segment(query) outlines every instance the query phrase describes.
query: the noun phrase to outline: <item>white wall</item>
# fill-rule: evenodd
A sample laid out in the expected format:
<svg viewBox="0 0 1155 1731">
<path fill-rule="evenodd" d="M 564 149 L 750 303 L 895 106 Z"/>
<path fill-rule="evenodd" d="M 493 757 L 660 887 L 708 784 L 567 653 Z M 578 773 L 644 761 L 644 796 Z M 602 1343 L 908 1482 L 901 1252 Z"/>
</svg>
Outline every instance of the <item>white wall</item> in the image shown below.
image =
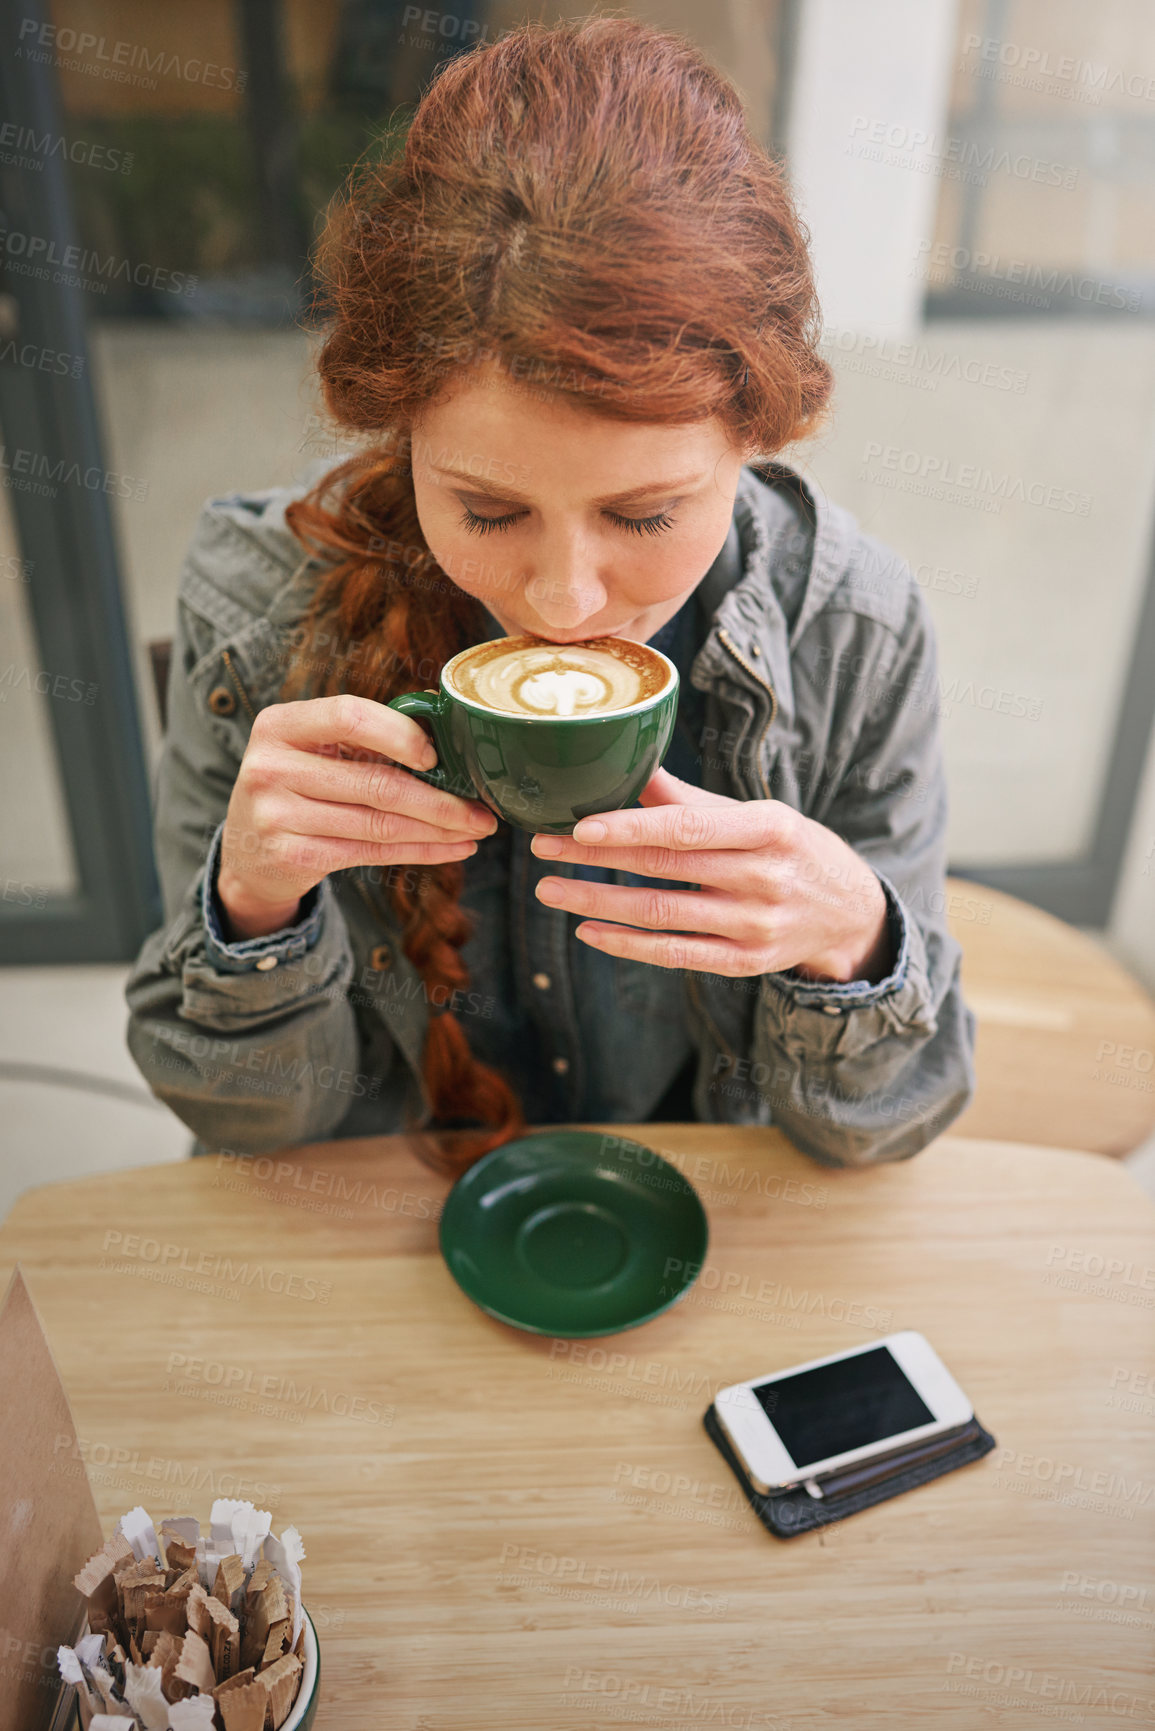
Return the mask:
<svg viewBox="0 0 1155 1731">
<path fill-rule="evenodd" d="M 179 571 L 198 516 L 206 499 L 235 491 L 260 490 L 291 482 L 308 464 L 336 448 L 321 421 L 312 370 L 312 341 L 299 331 L 175 329 L 157 323 L 96 325 L 92 334 L 96 387 L 105 417 L 109 467 L 148 480 L 146 499 L 114 501 L 146 733 L 152 755 L 160 745 L 145 647 L 149 640 L 172 636 Z"/>
<path fill-rule="evenodd" d="M 864 527 L 904 554 L 921 582 L 939 634 L 940 708 L 951 793 L 950 850 L 956 864 L 989 865 L 1078 858 L 1087 853 L 1147 576 L 1155 489 L 1155 326 L 1147 324 L 986 319 L 932 324 L 908 345 L 871 345 L 849 333 L 832 333 L 824 349 L 837 375 L 831 423 L 818 438 L 795 455 L 835 501 L 852 509 Z"/>
<path fill-rule="evenodd" d="M 945 133 L 957 0 L 805 0 L 801 7 L 795 74 L 790 98 L 787 150 L 792 182 L 811 236 L 820 297 L 828 324 L 892 336 L 908 335 L 918 323 L 922 294 L 919 243 L 931 240 L 940 181 L 935 172 Z"/>
</svg>

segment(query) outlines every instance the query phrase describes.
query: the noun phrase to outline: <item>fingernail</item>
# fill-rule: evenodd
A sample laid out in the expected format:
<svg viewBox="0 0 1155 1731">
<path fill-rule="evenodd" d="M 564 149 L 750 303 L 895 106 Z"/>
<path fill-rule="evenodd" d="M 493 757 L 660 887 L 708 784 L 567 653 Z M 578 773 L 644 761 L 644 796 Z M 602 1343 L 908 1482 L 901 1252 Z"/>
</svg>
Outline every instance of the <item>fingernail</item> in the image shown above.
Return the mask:
<svg viewBox="0 0 1155 1731">
<path fill-rule="evenodd" d="M 431 769 L 437 765 L 438 759 L 436 750 L 430 745 L 428 745 L 422 755 L 421 762 L 421 767 L 425 769 Z"/>
<path fill-rule="evenodd" d="M 561 838 L 543 834 L 539 834 L 532 837 L 531 848 L 536 856 L 544 858 L 559 858 L 563 850 L 563 846 Z"/>
<path fill-rule="evenodd" d="M 560 884 L 553 880 L 545 879 L 538 884 L 536 892 L 539 900 L 552 904 L 556 903 L 561 899 L 562 891 Z"/>
<path fill-rule="evenodd" d="M 573 838 L 580 843 L 593 843 L 603 840 L 606 834 L 606 825 L 598 819 L 588 818 L 580 821 L 573 831 Z"/>
</svg>

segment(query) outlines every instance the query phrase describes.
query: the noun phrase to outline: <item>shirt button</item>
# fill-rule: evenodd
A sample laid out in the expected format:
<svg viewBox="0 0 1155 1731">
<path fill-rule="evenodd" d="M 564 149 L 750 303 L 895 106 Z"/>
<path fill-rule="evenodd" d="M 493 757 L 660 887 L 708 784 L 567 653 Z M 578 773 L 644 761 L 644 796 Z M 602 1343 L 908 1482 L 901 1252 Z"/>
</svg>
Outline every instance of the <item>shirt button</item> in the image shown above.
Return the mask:
<svg viewBox="0 0 1155 1731">
<path fill-rule="evenodd" d="M 218 686 L 211 691 L 207 699 L 208 705 L 214 714 L 221 716 L 228 716 L 234 714 L 236 707 L 236 699 L 233 693 L 225 686 Z"/>
<path fill-rule="evenodd" d="M 826 1004 L 822 1006 L 824 1013 L 831 1015 L 837 1015 L 841 1013 L 841 1006 L 830 1004 Z"/>
<path fill-rule="evenodd" d="M 257 970 L 262 971 L 269 971 L 278 967 L 278 958 L 274 955 L 265 955 L 258 959 L 255 964 Z"/>
<path fill-rule="evenodd" d="M 552 983 L 549 974 L 542 972 L 537 972 L 532 977 L 532 982 L 537 989 L 545 991 L 549 989 Z"/>
<path fill-rule="evenodd" d="M 559 1055 L 552 1060 L 552 1069 L 559 1075 L 563 1075 L 567 1073 L 569 1069 L 569 1060 Z"/>
<path fill-rule="evenodd" d="M 375 971 L 384 971 L 391 967 L 393 960 L 392 950 L 386 945 L 380 945 L 374 947 L 370 953 L 369 960 L 370 968 Z"/>
</svg>

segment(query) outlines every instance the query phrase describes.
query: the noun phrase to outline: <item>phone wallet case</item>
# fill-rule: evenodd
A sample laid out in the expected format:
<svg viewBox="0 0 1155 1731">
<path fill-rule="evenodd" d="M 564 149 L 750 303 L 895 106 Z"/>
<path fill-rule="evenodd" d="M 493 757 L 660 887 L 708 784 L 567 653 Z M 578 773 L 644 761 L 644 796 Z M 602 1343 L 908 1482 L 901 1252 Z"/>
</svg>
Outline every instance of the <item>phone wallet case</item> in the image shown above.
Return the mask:
<svg viewBox="0 0 1155 1731">
<path fill-rule="evenodd" d="M 847 1469 L 822 1483 L 823 1497 L 815 1500 L 803 1487 L 764 1495 L 752 1485 L 719 1422 L 713 1403 L 703 1417 L 704 1427 L 738 1479 L 754 1511 L 768 1530 L 782 1539 L 822 1527 L 905 1492 L 985 1456 L 996 1446 L 996 1439 L 976 1418 L 949 1438 L 934 1438 L 903 1450 L 884 1460 Z"/>
</svg>

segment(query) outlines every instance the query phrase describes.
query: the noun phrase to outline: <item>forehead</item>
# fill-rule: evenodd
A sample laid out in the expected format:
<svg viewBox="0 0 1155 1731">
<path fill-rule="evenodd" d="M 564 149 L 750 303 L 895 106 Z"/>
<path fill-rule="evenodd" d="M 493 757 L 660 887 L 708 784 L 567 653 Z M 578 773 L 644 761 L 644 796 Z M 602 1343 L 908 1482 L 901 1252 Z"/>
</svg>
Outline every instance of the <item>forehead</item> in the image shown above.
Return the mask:
<svg viewBox="0 0 1155 1731">
<path fill-rule="evenodd" d="M 620 464 L 642 465 L 649 471 L 675 460 L 687 465 L 715 461 L 730 446 L 730 438 L 718 416 L 691 423 L 622 421 L 598 410 L 594 391 L 585 402 L 580 387 L 572 392 L 545 389 L 515 378 L 507 366 L 490 361 L 458 373 L 419 418 L 414 428 L 427 460 L 437 461 L 440 449 L 455 441 L 459 447 L 504 457 L 533 466 L 551 456 L 564 454 L 620 474 Z"/>
</svg>

